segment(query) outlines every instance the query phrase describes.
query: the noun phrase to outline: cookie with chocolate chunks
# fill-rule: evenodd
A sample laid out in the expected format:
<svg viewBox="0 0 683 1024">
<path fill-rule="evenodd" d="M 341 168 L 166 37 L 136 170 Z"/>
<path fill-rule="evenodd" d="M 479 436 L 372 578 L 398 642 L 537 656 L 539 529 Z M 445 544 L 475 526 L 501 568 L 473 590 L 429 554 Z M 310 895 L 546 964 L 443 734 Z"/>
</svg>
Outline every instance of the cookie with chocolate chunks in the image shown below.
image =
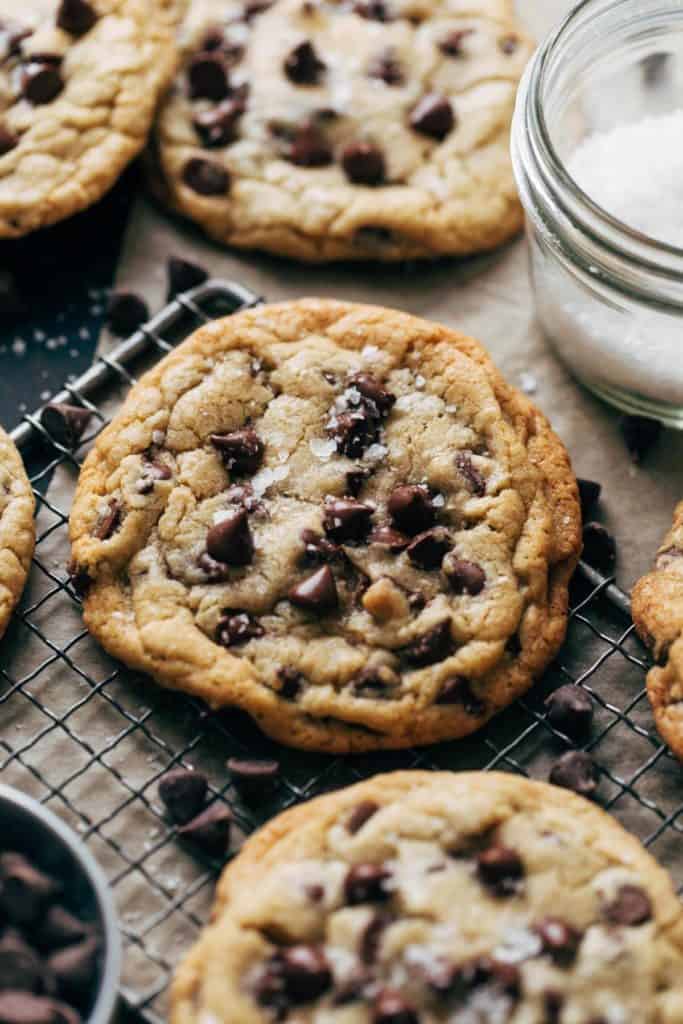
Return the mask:
<svg viewBox="0 0 683 1024">
<path fill-rule="evenodd" d="M 86 624 L 107 650 L 166 685 L 187 691 L 216 707 L 239 706 L 268 734 L 293 747 L 341 752 L 404 747 L 467 736 L 529 688 L 555 654 L 566 629 L 567 585 L 581 547 L 578 493 L 565 451 L 539 412 L 500 377 L 480 344 L 446 328 L 393 311 L 314 299 L 258 308 L 210 324 L 174 350 L 134 387 L 118 417 L 99 436 L 83 467 L 70 522 L 74 561 L 90 582 L 83 603 Z M 152 465 L 165 474 L 147 486 Z"/>
<path fill-rule="evenodd" d="M 20 455 L 11 439 L 0 427 L 0 639 L 7 628 L 12 611 L 22 592 L 27 578 L 35 543 L 34 504 L 33 492 Z"/>
</svg>

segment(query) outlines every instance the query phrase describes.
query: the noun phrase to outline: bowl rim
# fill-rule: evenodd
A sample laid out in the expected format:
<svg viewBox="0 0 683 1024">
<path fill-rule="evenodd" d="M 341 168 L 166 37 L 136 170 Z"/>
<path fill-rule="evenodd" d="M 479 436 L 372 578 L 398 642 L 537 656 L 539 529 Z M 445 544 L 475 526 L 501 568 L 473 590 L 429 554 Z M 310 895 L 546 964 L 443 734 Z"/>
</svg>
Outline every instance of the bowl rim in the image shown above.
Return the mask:
<svg viewBox="0 0 683 1024">
<path fill-rule="evenodd" d="M 122 952 L 121 937 L 115 905 L 109 884 L 103 871 L 86 845 L 69 826 L 52 811 L 32 797 L 13 787 L 0 783 L 0 803 L 7 802 L 28 813 L 53 832 L 79 863 L 92 886 L 103 925 L 105 953 L 101 979 L 93 1008 L 87 1019 L 87 1024 L 109 1024 L 118 1002 Z"/>
</svg>

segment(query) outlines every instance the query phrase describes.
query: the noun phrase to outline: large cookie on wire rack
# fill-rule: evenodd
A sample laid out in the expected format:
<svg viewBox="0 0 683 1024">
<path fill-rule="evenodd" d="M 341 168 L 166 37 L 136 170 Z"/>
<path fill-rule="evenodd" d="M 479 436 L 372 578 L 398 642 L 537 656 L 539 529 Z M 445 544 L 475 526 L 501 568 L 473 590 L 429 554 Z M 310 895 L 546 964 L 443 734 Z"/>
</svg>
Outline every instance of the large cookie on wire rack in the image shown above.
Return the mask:
<svg viewBox="0 0 683 1024">
<path fill-rule="evenodd" d="M 507 0 L 275 0 L 195 0 L 183 33 L 184 61 L 175 88 L 162 109 L 157 126 L 153 164 L 156 183 L 168 203 L 220 241 L 244 248 L 263 249 L 305 260 L 367 259 L 396 260 L 471 253 L 496 246 L 521 228 L 522 217 L 509 158 L 509 130 L 517 84 L 532 49 Z"/>
<path fill-rule="evenodd" d="M 639 634 L 653 651 L 656 665 L 648 673 L 647 688 L 657 727 L 678 758 L 683 759 L 683 502 L 676 509 L 673 525 L 657 555 L 653 570 L 635 585 L 632 595 L 632 614 Z"/>
<path fill-rule="evenodd" d="M 303 1024 L 622 1024 L 679 1024 L 683 1019 L 683 914 L 670 878 L 633 836 L 597 807 L 565 790 L 505 774 L 406 772 L 380 776 L 284 812 L 251 838 L 221 878 L 212 921 L 177 971 L 172 990 L 171 1024 L 269 1024 L 275 1020 Z"/>
<path fill-rule="evenodd" d="M 0 427 L 0 638 L 5 633 L 12 610 L 22 593 L 29 569 L 35 541 L 33 493 L 20 456 L 12 441 Z"/>
<path fill-rule="evenodd" d="M 201 329 L 141 380 L 84 464 L 71 517 L 74 571 L 91 583 L 85 599 L 86 625 L 110 652 L 167 685 L 198 695 L 215 707 L 235 704 L 248 711 L 268 734 L 297 747 L 342 751 L 421 744 L 470 733 L 525 691 L 557 651 L 566 630 L 568 582 L 581 547 L 577 489 L 566 452 L 539 411 L 501 379 L 481 345 L 452 330 L 391 310 L 320 300 L 306 300 L 247 311 Z"/>
<path fill-rule="evenodd" d="M 0 0 L 0 238 L 17 237 L 65 218 L 95 203 L 111 186 L 146 141 L 158 98 L 174 72 L 176 56 L 174 29 L 185 0 L 23 0 Z"/>
</svg>

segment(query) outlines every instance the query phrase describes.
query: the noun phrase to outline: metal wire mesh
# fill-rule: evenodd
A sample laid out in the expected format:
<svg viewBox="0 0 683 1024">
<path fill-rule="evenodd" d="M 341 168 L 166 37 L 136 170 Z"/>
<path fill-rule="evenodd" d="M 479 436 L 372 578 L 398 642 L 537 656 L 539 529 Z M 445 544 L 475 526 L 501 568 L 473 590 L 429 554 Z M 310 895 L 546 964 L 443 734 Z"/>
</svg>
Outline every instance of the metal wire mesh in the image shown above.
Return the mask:
<svg viewBox="0 0 683 1024">
<path fill-rule="evenodd" d="M 0 751 L 2 777 L 47 803 L 79 831 L 107 872 L 118 904 L 126 948 L 123 995 L 152 1022 L 162 1018 L 170 972 L 208 917 L 214 878 L 220 866 L 182 844 L 164 816 L 156 791 L 157 780 L 171 765 L 191 765 L 208 773 L 213 798 L 227 802 L 234 814 L 233 853 L 243 837 L 282 808 L 319 793 L 394 768 L 502 769 L 545 780 L 552 762 L 569 744 L 545 719 L 544 698 L 562 683 L 574 681 L 591 692 L 597 708 L 593 733 L 585 745 L 602 771 L 598 801 L 645 842 L 681 885 L 683 874 L 679 835 L 683 832 L 683 801 L 679 766 L 656 735 L 643 684 L 649 662 L 630 621 L 627 596 L 585 566 L 574 578 L 569 635 L 560 657 L 533 691 L 472 738 L 427 749 L 341 758 L 282 749 L 261 735 L 245 715 L 233 710 L 213 714 L 193 699 L 163 691 L 109 659 L 83 630 L 78 598 L 68 582 L 68 513 L 79 464 L 136 371 L 156 360 L 205 321 L 257 303 L 257 297 L 239 285 L 210 282 L 178 298 L 132 338 L 104 358 L 55 400 L 77 401 L 92 410 L 94 428 L 75 453 L 55 444 L 41 425 L 39 415 L 28 416 L 14 434 L 29 467 L 38 505 L 38 541 L 31 580 L 3 645 L 0 669 L 0 705 L 3 721 Z M 256 809 L 242 802 L 227 780 L 226 758 L 247 755 L 279 758 L 282 769 L 279 789 Z"/>
</svg>

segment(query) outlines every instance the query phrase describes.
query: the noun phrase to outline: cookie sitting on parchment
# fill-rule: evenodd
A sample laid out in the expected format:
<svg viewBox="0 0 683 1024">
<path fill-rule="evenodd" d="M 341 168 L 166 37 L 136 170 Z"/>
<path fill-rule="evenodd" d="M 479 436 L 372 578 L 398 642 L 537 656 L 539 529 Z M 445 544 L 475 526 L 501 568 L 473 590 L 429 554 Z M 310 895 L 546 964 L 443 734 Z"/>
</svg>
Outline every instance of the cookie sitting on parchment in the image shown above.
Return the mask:
<svg viewBox="0 0 683 1024">
<path fill-rule="evenodd" d="M 261 249 L 307 261 L 350 259 L 399 260 L 471 253 L 495 247 L 520 229 L 522 217 L 509 158 L 509 131 L 517 85 L 532 48 L 507 0 L 275 0 L 194 0 L 182 36 L 184 58 L 181 72 L 158 120 L 152 164 L 156 188 L 170 205 L 220 241 L 249 249 Z"/>
<path fill-rule="evenodd" d="M 5 633 L 12 610 L 22 593 L 31 562 L 35 541 L 33 493 L 20 456 L 14 444 L 7 434 L 0 427 L 0 638 Z"/>
<path fill-rule="evenodd" d="M 173 74 L 176 58 L 174 30 L 185 3 L 181 0 L 0 0 L 0 238 L 18 237 L 79 212 L 103 197 L 146 141 L 158 98 Z"/>
<path fill-rule="evenodd" d="M 446 328 L 396 311 L 324 300 L 305 300 L 254 309 L 207 325 L 167 356 L 132 389 L 122 409 L 102 435 L 83 466 L 70 521 L 75 573 L 91 582 L 84 602 L 86 625 L 110 652 L 164 684 L 200 696 L 213 706 L 238 705 L 250 713 L 267 733 L 292 746 L 339 751 L 402 747 L 470 734 L 527 689 L 557 651 L 566 631 L 568 582 L 580 551 L 580 518 L 576 484 L 565 449 L 539 411 L 502 379 L 480 344 Z"/>
<path fill-rule="evenodd" d="M 284 812 L 250 838 L 220 880 L 212 921 L 178 969 L 171 992 L 171 1024 L 268 1024 L 282 1020 L 298 1024 L 635 1024 L 679 1024 L 683 1019 L 683 913 L 671 880 L 634 837 L 600 809 L 567 791 L 507 774 L 406 772 L 383 775 Z"/>
</svg>

